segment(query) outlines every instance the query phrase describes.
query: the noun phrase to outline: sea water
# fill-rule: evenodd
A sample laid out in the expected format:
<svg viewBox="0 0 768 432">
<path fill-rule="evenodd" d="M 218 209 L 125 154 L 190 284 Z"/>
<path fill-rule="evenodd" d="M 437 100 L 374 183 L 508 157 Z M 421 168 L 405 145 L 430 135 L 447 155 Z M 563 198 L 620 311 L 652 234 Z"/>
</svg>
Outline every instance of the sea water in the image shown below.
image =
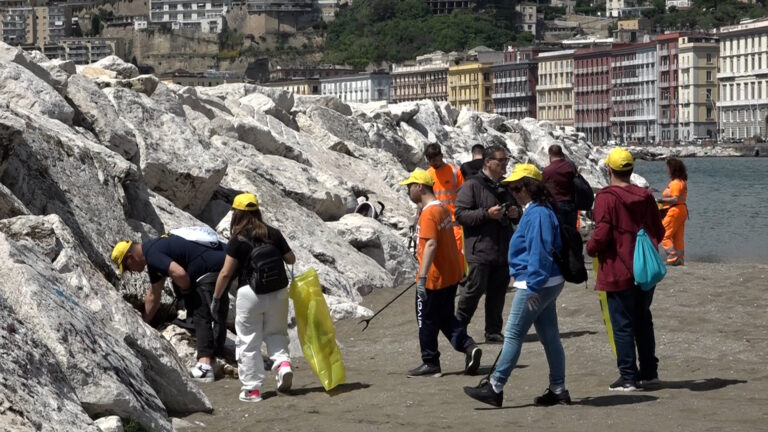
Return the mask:
<svg viewBox="0 0 768 432">
<path fill-rule="evenodd" d="M 690 217 L 685 226 L 686 261 L 711 262 L 768 263 L 768 158 L 685 158 L 684 162 L 688 172 L 688 196 L 687 200 Z M 645 178 L 657 192 L 653 194 L 659 197 L 669 181 L 665 162 L 638 161 L 634 171 Z"/>
</svg>

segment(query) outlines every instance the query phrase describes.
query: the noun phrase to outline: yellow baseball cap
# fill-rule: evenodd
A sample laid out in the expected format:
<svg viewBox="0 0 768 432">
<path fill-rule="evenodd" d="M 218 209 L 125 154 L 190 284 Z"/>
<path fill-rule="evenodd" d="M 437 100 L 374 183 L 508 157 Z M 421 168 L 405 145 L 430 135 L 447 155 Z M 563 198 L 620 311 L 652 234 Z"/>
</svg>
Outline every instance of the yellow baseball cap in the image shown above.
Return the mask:
<svg viewBox="0 0 768 432">
<path fill-rule="evenodd" d="M 132 244 L 132 241 L 126 240 L 122 240 L 117 243 L 114 247 L 111 256 L 111 261 L 115 263 L 118 267 L 120 275 L 124 273 L 123 261 Z"/>
<path fill-rule="evenodd" d="M 631 153 L 627 149 L 619 147 L 617 147 L 611 150 L 604 162 L 606 164 L 611 168 L 616 171 L 625 171 L 633 168 L 634 163 L 634 159 Z"/>
<path fill-rule="evenodd" d="M 244 193 L 237 195 L 234 199 L 232 207 L 234 209 L 245 211 L 257 210 L 259 206 L 259 202 L 257 197 L 253 194 L 249 193 Z"/>
<path fill-rule="evenodd" d="M 407 185 L 415 183 L 430 186 L 434 186 L 434 181 L 427 171 L 417 168 L 410 175 L 407 179 L 400 182 L 399 185 Z"/>
<path fill-rule="evenodd" d="M 529 164 L 516 164 L 511 174 L 501 182 L 506 184 L 512 182 L 522 179 L 524 177 L 529 177 L 534 179 L 538 181 L 542 181 L 542 174 L 535 165 Z"/>
</svg>

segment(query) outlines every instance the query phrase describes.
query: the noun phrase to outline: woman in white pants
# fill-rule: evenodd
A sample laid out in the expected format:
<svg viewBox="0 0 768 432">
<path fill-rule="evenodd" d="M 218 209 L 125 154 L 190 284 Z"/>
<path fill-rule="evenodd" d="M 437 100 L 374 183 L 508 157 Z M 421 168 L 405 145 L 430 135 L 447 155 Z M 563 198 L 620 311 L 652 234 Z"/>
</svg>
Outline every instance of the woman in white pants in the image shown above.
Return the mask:
<svg viewBox="0 0 768 432">
<path fill-rule="evenodd" d="M 273 369 L 276 373 L 277 390 L 281 392 L 290 389 L 293 376 L 288 349 L 287 320 L 288 308 L 288 284 L 282 262 L 293 264 L 296 258 L 280 231 L 263 223 L 257 197 L 246 192 L 235 197 L 230 230 L 231 235 L 224 264 L 219 274 L 211 306 L 213 312 L 220 307 L 219 301 L 234 274 L 238 274 L 238 284 L 235 325 L 237 334 L 236 351 L 239 377 L 242 383 L 239 400 L 249 402 L 262 401 L 261 394 L 265 373 L 261 349 L 262 342 L 266 343 L 268 354 L 273 363 Z M 264 260 L 255 263 L 251 253 L 257 249 L 264 252 L 253 252 Z M 263 267 L 257 268 L 260 262 L 269 262 Z"/>
</svg>

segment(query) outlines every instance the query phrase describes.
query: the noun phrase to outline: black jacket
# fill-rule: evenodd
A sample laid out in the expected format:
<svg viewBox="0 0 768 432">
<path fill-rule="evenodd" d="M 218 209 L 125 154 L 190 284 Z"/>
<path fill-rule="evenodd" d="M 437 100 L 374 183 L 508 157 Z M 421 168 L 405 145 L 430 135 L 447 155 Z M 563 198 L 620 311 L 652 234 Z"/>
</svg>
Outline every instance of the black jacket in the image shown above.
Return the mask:
<svg viewBox="0 0 768 432">
<path fill-rule="evenodd" d="M 513 224 L 506 216 L 500 220 L 495 220 L 489 217 L 487 210 L 494 206 L 506 203 L 517 206 L 516 202 L 508 189 L 499 183 L 493 181 L 481 171 L 481 172 L 470 178 L 459 189 L 456 203 L 455 216 L 458 223 L 462 225 L 464 231 L 465 247 L 465 255 L 467 262 L 485 264 L 506 264 L 509 244 L 510 239 L 514 231 Z"/>
</svg>

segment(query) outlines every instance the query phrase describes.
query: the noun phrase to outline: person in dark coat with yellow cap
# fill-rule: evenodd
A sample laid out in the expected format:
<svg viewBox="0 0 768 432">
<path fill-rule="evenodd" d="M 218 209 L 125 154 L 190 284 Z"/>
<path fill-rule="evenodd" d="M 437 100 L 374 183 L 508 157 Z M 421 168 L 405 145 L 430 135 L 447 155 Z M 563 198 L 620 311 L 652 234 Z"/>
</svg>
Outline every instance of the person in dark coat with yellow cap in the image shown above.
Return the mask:
<svg viewBox="0 0 768 432">
<path fill-rule="evenodd" d="M 121 275 L 124 271 L 139 272 L 146 270 L 149 276 L 150 286 L 145 297 L 145 306 L 142 317 L 145 322 L 151 323 L 157 312 L 166 278 L 171 277 L 175 295 L 183 299 L 188 319 L 191 317 L 195 328 L 198 362 L 190 371 L 191 376 L 201 382 L 214 382 L 213 360 L 217 352 L 221 350 L 226 339 L 226 307 L 222 311 L 222 316 L 215 319 L 211 316 L 209 306 L 211 302 L 217 275 L 224 262 L 225 252 L 222 245 L 206 246 L 173 234 L 169 234 L 140 243 L 124 240 L 118 242 L 113 248 L 111 259 L 118 267 Z"/>
<path fill-rule="evenodd" d="M 554 259 L 554 254 L 562 250 L 562 242 L 559 233 L 559 222 L 553 210 L 554 198 L 542 181 L 542 173 L 532 164 L 517 164 L 510 176 L 503 180 L 509 187 L 516 200 L 523 208 L 523 215 L 510 243 L 508 257 L 510 275 L 515 279 L 513 285 L 516 289 L 505 331 L 505 340 L 497 366 L 490 379 L 477 387 L 464 387 L 465 393 L 474 399 L 497 407 L 501 406 L 503 399 L 503 388 L 517 363 L 521 352 L 523 340 L 531 326 L 534 326 L 539 339 L 544 348 L 549 368 L 549 385 L 543 395 L 534 399 L 534 405 L 547 406 L 572 403 L 565 385 L 565 356 L 561 341 L 557 320 L 556 301 L 564 285 L 564 279 Z"/>
</svg>

